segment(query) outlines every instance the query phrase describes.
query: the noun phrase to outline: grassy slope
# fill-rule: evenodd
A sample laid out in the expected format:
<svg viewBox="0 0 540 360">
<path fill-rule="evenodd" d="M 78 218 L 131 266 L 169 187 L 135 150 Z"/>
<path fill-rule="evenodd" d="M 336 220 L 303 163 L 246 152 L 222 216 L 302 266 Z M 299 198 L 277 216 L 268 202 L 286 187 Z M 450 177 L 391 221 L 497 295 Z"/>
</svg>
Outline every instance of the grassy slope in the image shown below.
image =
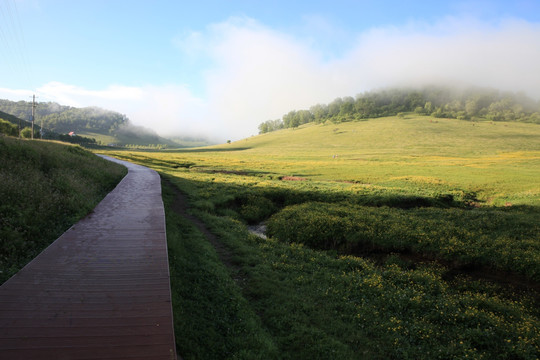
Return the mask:
<svg viewBox="0 0 540 360">
<path fill-rule="evenodd" d="M 97 142 L 104 145 L 112 144 L 116 144 L 117 146 L 134 145 L 146 146 L 151 145 L 155 145 L 159 144 L 168 146 L 174 148 L 180 146 L 175 142 L 158 136 L 153 134 L 149 134 L 121 133 L 111 135 L 107 134 L 103 134 L 92 132 L 79 132 L 78 135 L 96 139 Z"/>
<path fill-rule="evenodd" d="M 464 121 L 411 116 L 403 120 L 395 117 L 348 123 L 320 125 L 309 124 L 296 129 L 288 129 L 245 139 L 233 143 L 199 149 L 191 149 L 165 152 L 160 155 L 136 154 L 140 161 L 149 160 L 148 164 L 159 166 L 157 158 L 161 161 L 164 169 L 180 164 L 191 163 L 196 167 L 277 176 L 295 175 L 319 182 L 321 186 L 333 181 L 349 181 L 357 184 L 342 184 L 343 189 L 360 191 L 367 187 L 399 190 L 405 193 L 417 193 L 437 191 L 474 193 L 478 199 L 488 204 L 503 205 L 509 202 L 513 204 L 538 204 L 540 197 L 540 126 L 532 124 L 512 123 L 498 123 L 494 125 L 488 122 L 473 123 Z"/>
<path fill-rule="evenodd" d="M 0 111 L 0 119 L 3 119 L 10 122 L 15 125 L 19 126 L 20 124 L 22 128 L 23 128 L 27 126 L 31 126 L 31 122 L 24 120 L 18 118 L 10 114 Z"/>
<path fill-rule="evenodd" d="M 109 135 L 99 134 L 101 133 L 89 132 L 79 132 L 78 135 L 90 138 L 94 138 L 98 144 L 103 144 L 105 145 L 118 143 L 117 138 L 113 136 Z"/>
<path fill-rule="evenodd" d="M 124 167 L 106 161 L 79 147 L 41 141 L 25 141 L 0 136 L 0 284 L 21 268 L 81 217 L 85 216 L 119 181 L 127 171 Z"/>
<path fill-rule="evenodd" d="M 90 138 L 94 138 L 98 144 L 106 145 L 111 144 L 116 144 L 117 146 L 136 145 L 140 146 L 157 145 L 166 145 L 170 148 L 188 148 L 204 146 L 209 144 L 209 142 L 204 140 L 195 140 L 179 138 L 170 139 L 161 137 L 154 135 L 146 135 L 124 134 L 109 135 L 92 132 L 80 132 L 77 134 Z"/>
<path fill-rule="evenodd" d="M 540 127 L 533 124 L 507 123 L 474 123 L 456 120 L 434 119 L 427 117 L 413 117 L 404 120 L 393 117 L 359 122 L 323 125 L 307 125 L 296 130 L 290 129 L 247 139 L 231 144 L 231 147 L 249 148 L 242 152 L 242 161 L 261 162 L 260 169 L 273 169 L 278 173 L 284 170 L 316 180 L 347 180 L 386 186 L 408 187 L 412 184 L 429 186 L 433 184 L 479 192 L 482 199 L 493 201 L 500 197 L 500 202 L 532 203 L 540 201 Z"/>
<path fill-rule="evenodd" d="M 343 200 L 374 199 L 372 204 L 380 204 L 379 196 L 429 196 L 452 194 L 459 200 L 467 200 L 467 194 L 486 201 L 477 210 L 434 208 L 429 207 L 412 211 L 382 207 L 366 207 L 365 211 L 372 212 L 382 219 L 389 216 L 392 226 L 408 221 L 402 214 L 437 217 L 435 237 L 449 234 L 451 242 L 441 244 L 443 250 L 452 250 L 467 228 L 459 225 L 470 220 L 469 211 L 477 217 L 509 221 L 508 228 L 520 229 L 515 236 L 509 230 L 474 228 L 481 240 L 495 243 L 525 237 L 510 253 L 502 251 L 501 256 L 531 256 L 534 269 L 538 268 L 538 238 L 534 236 L 535 216 L 538 212 L 540 171 L 540 126 L 527 124 L 477 123 L 420 117 L 405 119 L 389 118 L 342 124 L 308 125 L 295 130 L 285 130 L 210 148 L 157 152 L 116 152 L 117 156 L 131 159 L 170 175 L 173 183 L 190 197 L 193 210 L 229 249 L 234 266 L 230 276 L 242 280 L 226 285 L 238 288 L 205 295 L 199 292 L 200 281 L 220 281 L 216 288 L 226 283 L 212 275 L 179 280 L 183 294 L 189 294 L 191 304 L 174 302 L 175 312 L 179 305 L 183 314 L 193 314 L 189 321 L 198 324 L 200 334 L 215 327 L 213 319 L 226 317 L 233 327 L 242 326 L 246 316 L 261 327 L 256 333 L 266 340 L 245 337 L 220 357 L 241 354 L 244 349 L 259 349 L 256 353 L 278 347 L 279 358 L 374 358 L 499 358 L 536 359 L 540 353 L 540 325 L 537 297 L 514 293 L 497 285 L 462 276 L 453 276 L 444 266 L 427 263 L 416 264 L 392 254 L 377 265 L 361 257 L 336 255 L 336 251 L 320 251 L 274 239 L 262 240 L 247 233 L 244 222 L 260 220 L 290 204 L 305 203 L 309 210 L 311 201 L 335 203 Z M 190 331 L 179 327 L 176 335 L 185 358 L 211 358 L 217 354 L 196 356 L 198 348 L 226 348 L 227 342 L 214 337 L 209 341 L 203 337 L 183 341 Z M 173 274 L 178 263 L 192 262 L 191 267 L 208 269 L 207 261 L 222 267 L 213 250 L 205 245 L 197 245 L 203 253 L 199 260 L 184 251 L 172 250 L 171 266 Z M 191 234 L 186 227 L 183 233 L 168 232 L 169 247 L 177 249 L 204 241 L 199 235 Z M 249 303 L 250 308 L 237 318 L 229 316 L 246 305 L 238 290 Z M 308 181 L 279 181 L 285 175 L 304 177 Z M 508 202 L 530 206 L 498 208 Z M 289 222 L 283 226 L 297 226 L 296 231 L 301 233 L 303 227 Z M 474 250 L 484 254 L 482 246 L 473 245 Z"/>
</svg>

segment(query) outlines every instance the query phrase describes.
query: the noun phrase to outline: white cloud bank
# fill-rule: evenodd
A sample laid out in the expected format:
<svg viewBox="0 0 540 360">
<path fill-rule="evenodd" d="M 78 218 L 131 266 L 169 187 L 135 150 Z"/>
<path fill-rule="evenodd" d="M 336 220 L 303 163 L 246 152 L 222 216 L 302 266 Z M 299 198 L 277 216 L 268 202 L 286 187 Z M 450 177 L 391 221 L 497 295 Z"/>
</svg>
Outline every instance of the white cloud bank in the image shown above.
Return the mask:
<svg viewBox="0 0 540 360">
<path fill-rule="evenodd" d="M 413 86 L 428 83 L 448 83 L 494 87 L 502 90 L 523 91 L 536 99 L 540 98 L 540 25 L 516 19 L 505 20 L 496 24 L 449 17 L 435 24 L 412 23 L 401 27 L 382 27 L 359 34 L 346 53 L 330 56 L 321 52 L 315 41 L 296 37 L 267 27 L 251 19 L 232 19 L 174 40 L 175 45 L 187 56 L 205 60 L 210 65 L 200 73 L 204 95 L 197 97 L 184 85 L 129 87 L 116 85 L 97 91 L 60 83 L 49 83 L 38 89 L 42 97 L 68 105 L 79 106 L 97 105 L 124 113 L 136 124 L 153 128 L 162 135 L 179 134 L 204 134 L 220 140 L 242 138 L 257 133 L 257 125 L 266 120 L 279 118 L 289 110 L 306 108 L 319 102 L 327 103 L 339 96 L 353 96 L 361 92 L 388 86 Z M 8 89 L 0 89 L 0 97 L 4 97 Z"/>
</svg>

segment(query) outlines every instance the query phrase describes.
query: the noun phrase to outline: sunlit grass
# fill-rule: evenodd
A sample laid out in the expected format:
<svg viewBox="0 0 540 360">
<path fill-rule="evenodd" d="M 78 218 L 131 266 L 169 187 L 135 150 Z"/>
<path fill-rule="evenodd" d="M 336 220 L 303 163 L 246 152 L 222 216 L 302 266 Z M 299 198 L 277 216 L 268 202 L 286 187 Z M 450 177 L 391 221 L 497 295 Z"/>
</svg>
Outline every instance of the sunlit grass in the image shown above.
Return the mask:
<svg viewBox="0 0 540 360">
<path fill-rule="evenodd" d="M 158 152 L 108 151 L 111 155 L 137 162 L 160 171 L 189 197 L 191 211 L 201 218 L 231 253 L 236 269 L 230 273 L 241 274 L 242 282 L 227 282 L 228 291 L 219 287 L 225 283 L 220 280 L 212 292 L 201 293 L 198 279 L 181 282 L 184 293 L 195 296 L 193 306 L 181 301 L 181 313 L 194 315 L 188 321 L 201 324 L 209 320 L 205 313 L 199 318 L 200 304 L 230 315 L 239 309 L 257 317 L 251 323 L 258 340 L 245 336 L 246 347 L 275 356 L 286 359 L 340 358 L 347 359 L 417 358 L 434 359 L 463 358 L 497 358 L 536 359 L 540 351 L 540 325 L 537 295 L 462 275 L 447 277 L 451 266 L 477 267 L 505 272 L 526 282 L 538 281 L 540 256 L 537 219 L 540 203 L 540 126 L 531 124 L 478 123 L 407 115 L 406 119 L 388 118 L 343 124 L 307 125 L 208 148 Z M 182 241 L 205 250 L 198 261 L 187 251 L 176 251 L 170 267 L 189 262 L 199 268 L 223 267 L 206 240 L 184 224 L 184 234 L 170 233 L 168 243 Z M 246 224 L 266 221 L 274 238 L 263 240 L 247 233 Z M 226 348 L 225 340 L 214 337 L 206 344 L 204 340 L 181 344 L 192 355 L 199 346 Z M 376 261 L 359 256 L 371 250 L 393 252 Z M 402 254 L 430 258 L 439 262 L 409 261 Z M 244 316 L 229 321 L 244 330 Z M 207 323 L 209 332 L 215 325 Z M 204 333 L 204 326 L 196 330 Z"/>
<path fill-rule="evenodd" d="M 232 172 L 244 172 L 261 176 L 275 177 L 295 175 L 306 178 L 312 182 L 344 181 L 386 187 L 398 188 L 402 191 L 415 193 L 419 187 L 438 187 L 476 193 L 479 199 L 495 205 L 514 204 L 536 204 L 540 199 L 540 127 L 533 124 L 509 123 L 498 123 L 494 125 L 488 122 L 475 123 L 450 119 L 433 119 L 429 117 L 411 117 L 406 119 L 386 118 L 359 122 L 320 125 L 308 124 L 296 129 L 288 129 L 245 139 L 232 143 L 207 148 L 155 153 L 111 151 L 119 156 L 131 156 L 148 163 L 163 160 L 162 169 L 167 170 L 176 163 L 193 163 L 188 176 L 198 177 L 197 171 L 210 170 L 224 170 Z M 438 184 L 434 184 L 430 179 L 437 179 Z"/>
</svg>

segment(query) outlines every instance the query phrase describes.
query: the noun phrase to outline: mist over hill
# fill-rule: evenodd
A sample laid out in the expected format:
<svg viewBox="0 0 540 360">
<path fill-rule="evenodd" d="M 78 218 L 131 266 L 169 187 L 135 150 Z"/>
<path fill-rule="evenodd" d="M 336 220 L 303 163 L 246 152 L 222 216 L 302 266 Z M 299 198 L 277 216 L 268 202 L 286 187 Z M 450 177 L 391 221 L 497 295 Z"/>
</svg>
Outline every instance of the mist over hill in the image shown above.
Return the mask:
<svg viewBox="0 0 540 360">
<path fill-rule="evenodd" d="M 328 104 L 317 104 L 303 110 L 292 110 L 279 119 L 265 121 L 259 125 L 260 134 L 284 128 L 294 128 L 309 122 L 322 123 L 329 121 L 336 123 L 395 115 L 407 112 L 414 112 L 420 115 L 429 115 L 439 118 L 449 118 L 474 121 L 482 120 L 499 121 L 514 121 L 540 124 L 540 101 L 535 101 L 522 93 L 504 92 L 495 89 L 483 88 L 467 88 L 461 89 L 453 87 L 435 86 L 429 86 L 421 88 L 398 88 L 386 89 L 362 93 L 354 97 L 340 97 Z"/>
<path fill-rule="evenodd" d="M 118 130 L 121 126 L 129 124 L 129 120 L 126 116 L 116 112 L 95 107 L 75 108 L 77 107 L 66 106 L 53 102 L 46 102 L 42 103 L 38 103 L 35 109 L 35 116 L 43 126 L 45 128 L 59 133 L 92 131 L 111 134 Z M 32 114 L 32 102 L 22 101 L 15 102 L 7 100 L 0 100 L 0 110 L 30 122 Z"/>
<path fill-rule="evenodd" d="M 451 118 L 472 121 L 486 120 L 493 121 L 514 121 L 540 124 L 540 102 L 532 99 L 523 93 L 504 92 L 496 89 L 475 87 L 463 88 L 433 85 L 416 88 L 391 88 L 375 90 L 353 96 L 339 97 L 327 104 L 315 104 L 308 109 L 292 110 L 285 114 L 279 119 L 267 120 L 259 125 L 259 133 L 264 133 L 285 128 L 294 128 L 309 122 L 322 123 L 329 121 L 336 123 L 396 115 L 413 112 L 420 115 L 429 115 L 439 118 Z M 212 145 L 203 137 L 177 136 L 165 138 L 157 134 L 154 129 L 133 124 L 127 116 L 118 112 L 95 107 L 79 108 L 61 105 L 54 102 L 37 103 L 36 112 L 36 126 L 42 126 L 46 130 L 60 134 L 74 133 L 96 139 L 98 144 L 107 145 L 145 147 L 190 147 Z M 18 101 L 0 100 L 0 111 L 7 114 L 27 121 L 31 121 L 32 103 L 27 101 Z"/>
<path fill-rule="evenodd" d="M 44 129 L 54 133 L 65 134 L 72 132 L 94 138 L 103 145 L 129 146 L 178 147 L 190 146 L 191 139 L 187 138 L 184 145 L 181 136 L 174 140 L 161 137 L 152 129 L 133 124 L 126 115 L 113 111 L 96 107 L 88 107 L 80 108 L 62 105 L 54 102 L 44 102 L 36 104 L 35 113 L 36 126 L 43 124 Z M 26 123 L 22 126 L 28 126 L 32 116 L 32 103 L 27 101 L 18 101 L 0 100 L 0 109 L 5 115 L 6 120 L 10 117 L 23 119 Z M 204 141 L 202 145 L 208 145 Z"/>
</svg>

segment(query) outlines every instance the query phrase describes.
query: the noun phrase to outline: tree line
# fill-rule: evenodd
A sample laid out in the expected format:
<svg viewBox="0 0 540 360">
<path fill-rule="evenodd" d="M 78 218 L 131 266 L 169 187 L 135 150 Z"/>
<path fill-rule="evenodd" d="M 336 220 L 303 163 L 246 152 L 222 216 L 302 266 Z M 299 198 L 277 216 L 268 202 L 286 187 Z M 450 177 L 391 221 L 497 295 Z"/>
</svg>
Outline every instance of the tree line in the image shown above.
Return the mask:
<svg viewBox="0 0 540 360">
<path fill-rule="evenodd" d="M 0 133 L 9 136 L 18 136 L 20 128 L 26 127 L 32 124 L 17 117 L 7 113 L 0 111 Z"/>
<path fill-rule="evenodd" d="M 16 137 L 19 133 L 19 129 L 18 126 L 2 118 L 0 118 L 0 134 Z"/>
<path fill-rule="evenodd" d="M 389 89 L 363 93 L 354 97 L 340 97 L 328 104 L 316 104 L 305 110 L 292 110 L 279 119 L 265 121 L 259 125 L 259 134 L 265 133 L 285 128 L 294 128 L 307 123 L 324 123 L 328 121 L 336 123 L 388 116 L 393 116 L 407 112 L 413 112 L 422 115 L 429 115 L 440 118 L 452 118 L 473 121 L 480 120 L 503 121 L 516 121 L 540 124 L 540 101 L 536 101 L 521 93 L 503 92 L 493 89 L 471 88 L 464 90 L 433 86 L 420 89 Z"/>
<path fill-rule="evenodd" d="M 0 111 L 0 135 L 15 137 L 19 137 L 28 139 L 32 138 L 32 132 L 31 123 L 21 119 L 13 115 Z M 39 125 L 35 123 L 34 130 L 34 138 L 38 139 L 41 138 L 51 140 L 57 140 L 77 144 L 96 144 L 96 139 L 77 135 L 62 134 L 49 130 L 41 129 Z"/>
<path fill-rule="evenodd" d="M 35 129 L 34 138 L 51 139 L 80 144 L 94 144 L 98 142 L 93 138 L 77 135 L 77 133 L 93 133 L 114 136 L 119 143 L 137 146 L 146 146 L 152 148 L 161 148 L 165 146 L 178 147 L 175 142 L 161 137 L 153 130 L 132 124 L 126 116 L 116 112 L 95 107 L 78 108 L 60 105 L 56 103 L 50 102 L 46 103 L 39 103 L 36 109 L 34 129 Z M 12 136 L 20 136 L 29 139 L 32 135 L 31 129 L 26 127 L 32 126 L 30 122 L 22 119 L 31 119 L 32 103 L 25 101 L 14 102 L 7 100 L 0 100 L 0 117 L 15 125 L 17 129 L 9 124 L 0 123 L 0 132 Z M 43 122 L 43 132 L 40 126 Z M 72 132 L 76 134 L 67 135 Z"/>
<path fill-rule="evenodd" d="M 77 135 L 60 134 L 55 132 L 48 131 L 43 134 L 40 134 L 40 129 L 35 127 L 34 132 L 34 138 L 38 139 L 41 138 L 51 140 L 57 140 L 71 143 L 75 144 L 96 145 L 96 139 Z M 15 137 L 19 137 L 23 138 L 28 139 L 32 138 L 32 128 L 29 126 L 24 127 L 19 132 L 19 126 L 9 121 L 0 118 L 0 135 Z"/>
<path fill-rule="evenodd" d="M 128 124 L 129 120 L 126 116 L 116 112 L 102 109 L 97 107 L 92 107 L 78 108 L 62 105 L 52 102 L 37 103 L 38 105 L 35 110 L 35 116 L 39 119 L 39 123 L 43 122 L 43 127 L 57 133 L 80 132 L 95 132 L 105 134 L 112 134 L 122 126 Z M 0 100 L 0 111 L 7 113 L 22 119 L 30 121 L 32 112 L 32 102 L 22 101 L 15 102 L 7 100 Z"/>
</svg>

